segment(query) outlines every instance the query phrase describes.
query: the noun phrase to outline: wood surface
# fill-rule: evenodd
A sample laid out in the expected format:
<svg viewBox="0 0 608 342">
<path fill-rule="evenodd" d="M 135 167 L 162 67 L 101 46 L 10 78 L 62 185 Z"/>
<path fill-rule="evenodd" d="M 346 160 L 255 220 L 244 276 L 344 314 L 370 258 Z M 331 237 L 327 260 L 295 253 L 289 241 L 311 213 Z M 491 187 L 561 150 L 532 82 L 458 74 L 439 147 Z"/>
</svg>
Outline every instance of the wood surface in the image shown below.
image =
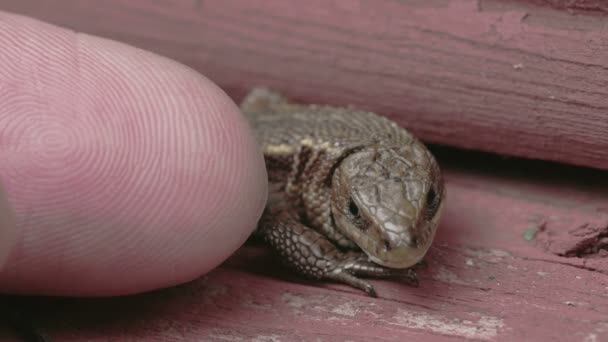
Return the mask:
<svg viewBox="0 0 608 342">
<path fill-rule="evenodd" d="M 269 85 L 303 101 L 338 104 L 350 104 L 380 112 L 396 120 L 429 142 L 509 155 L 550 160 L 608 169 L 608 4 L 603 0 L 409 0 L 315 0 L 304 2 L 293 0 L 240 0 L 210 1 L 160 0 L 156 1 L 0 0 L 0 9 L 28 15 L 79 31 L 116 39 L 178 60 L 204 73 L 238 99 L 253 85 Z"/>
<path fill-rule="evenodd" d="M 452 151 L 440 151 L 439 158 L 446 171 L 448 197 L 445 218 L 439 230 L 435 246 L 426 259 L 427 266 L 419 272 L 421 284 L 417 289 L 392 281 L 373 280 L 380 297 L 376 300 L 344 285 L 307 281 L 286 270 L 261 246 L 248 244 L 216 270 L 194 282 L 178 287 L 137 296 L 109 299 L 65 299 L 36 301 L 33 311 L 42 328 L 58 341 L 398 341 L 450 341 L 465 340 L 488 341 L 608 341 L 608 261 L 605 241 L 608 234 L 608 183 L 602 172 L 582 170 L 535 162 L 520 162 L 488 156 L 474 157 Z M 0 337 L 10 342 L 10 333 L 5 329 Z"/>
<path fill-rule="evenodd" d="M 171 1 L 0 0 L 0 9 L 29 15 L 66 27 L 119 40 L 174 58 L 203 72 L 238 99 L 251 85 L 271 85 L 298 99 L 320 103 L 353 104 L 380 112 L 400 122 L 429 142 L 512 155 L 544 159 L 608 169 L 608 43 L 606 11 L 601 2 L 585 1 L 414 0 L 342 1 L 281 1 L 277 0 Z M 418 341 L 522 341 L 608 341 L 608 181 L 604 172 L 439 149 L 439 160 L 446 174 L 448 195 L 445 218 L 421 276 L 421 286 L 416 289 L 391 281 L 373 281 L 381 297 L 376 300 L 343 285 L 306 281 L 286 270 L 261 246 L 246 246 L 219 268 L 191 284 L 152 293 L 114 299 L 45 299 L 32 301 L 36 320 L 57 341 Z M 1 328 L 0 341 L 16 341 L 7 329 Z"/>
</svg>

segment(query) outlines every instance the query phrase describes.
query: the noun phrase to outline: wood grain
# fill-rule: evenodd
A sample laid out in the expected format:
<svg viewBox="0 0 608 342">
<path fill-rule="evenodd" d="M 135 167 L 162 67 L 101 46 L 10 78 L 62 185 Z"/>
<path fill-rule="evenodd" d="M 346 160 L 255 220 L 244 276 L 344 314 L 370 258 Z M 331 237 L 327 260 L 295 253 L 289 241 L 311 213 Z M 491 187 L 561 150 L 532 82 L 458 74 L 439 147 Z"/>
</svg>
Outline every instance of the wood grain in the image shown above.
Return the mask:
<svg viewBox="0 0 608 342">
<path fill-rule="evenodd" d="M 313 1 L 307 2 L 274 0 L 172 1 L 137 2 L 118 0 L 100 2 L 68 0 L 0 0 L 0 9 L 29 15 L 80 31 L 113 38 L 174 58 L 203 72 L 238 99 L 253 85 L 264 84 L 277 88 L 300 100 L 322 103 L 351 104 L 377 111 L 395 119 L 429 142 L 509 155 L 550 160 L 608 169 L 608 42 L 605 5 L 595 0 L 567 1 L 435 0 L 423 1 L 371 0 Z"/>
<path fill-rule="evenodd" d="M 267 250 L 255 245 L 247 245 L 218 269 L 198 280 L 179 287 L 142 295 L 112 299 L 39 301 L 37 319 L 56 341 L 313 341 L 444 341 L 465 340 L 488 341 L 600 341 L 608 340 L 608 260 L 605 247 L 595 252 L 568 257 L 560 256 L 562 246 L 590 244 L 599 241 L 580 234 L 580 227 L 586 226 L 608 234 L 608 182 L 601 173 L 535 163 L 515 163 L 486 156 L 470 157 L 450 151 L 439 151 L 440 160 L 446 169 L 448 192 L 447 210 L 434 247 L 427 258 L 427 267 L 420 271 L 421 285 L 416 289 L 396 282 L 373 280 L 381 298 L 370 298 L 358 291 L 344 285 L 306 281 L 283 269 Z"/>
<path fill-rule="evenodd" d="M 113 38 L 174 58 L 204 72 L 237 99 L 253 84 L 271 85 L 300 100 L 341 104 L 351 103 L 389 115 L 430 142 L 511 155 L 546 159 L 608 169 L 608 90 L 608 43 L 605 14 L 601 7 L 574 16 L 557 1 L 537 5 L 534 1 L 465 0 L 359 1 L 244 1 L 152 1 L 0 0 L 0 9 L 26 14 L 80 31 Z M 211 274 L 189 284 L 167 290 L 123 298 L 86 300 L 48 299 L 35 301 L 39 325 L 58 341 L 184 341 L 308 341 L 490 340 L 608 341 L 608 261 L 605 243 L 608 233 L 608 184 L 605 173 L 540 163 L 505 160 L 492 156 L 471 157 L 451 150 L 439 151 L 440 162 L 446 173 L 448 196 L 446 216 L 421 276 L 421 288 L 411 288 L 395 282 L 373 281 L 381 298 L 373 299 L 342 285 L 306 281 L 282 269 L 266 250 L 248 245 Z M 10 332 L 0 329 L 0 341 L 11 340 Z M 574 5 L 592 4 L 592 1 L 576 1 Z"/>
</svg>

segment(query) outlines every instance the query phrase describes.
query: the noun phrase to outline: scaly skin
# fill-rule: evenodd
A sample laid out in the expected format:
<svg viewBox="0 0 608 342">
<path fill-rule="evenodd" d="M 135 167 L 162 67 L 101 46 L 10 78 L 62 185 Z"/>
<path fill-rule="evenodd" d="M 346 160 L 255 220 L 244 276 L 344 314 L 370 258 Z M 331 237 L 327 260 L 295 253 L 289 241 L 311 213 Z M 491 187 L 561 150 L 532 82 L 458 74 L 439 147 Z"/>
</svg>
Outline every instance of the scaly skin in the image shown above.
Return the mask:
<svg viewBox="0 0 608 342">
<path fill-rule="evenodd" d="M 414 284 L 418 282 L 412 267 L 424 257 L 433 240 L 440 220 L 445 194 L 444 183 L 436 160 L 424 145 L 407 131 L 389 120 L 373 113 L 348 108 L 290 103 L 280 94 L 264 88 L 256 88 L 246 97 L 241 106 L 255 130 L 264 154 L 269 175 L 270 190 L 268 203 L 257 230 L 286 263 L 303 275 L 346 283 L 374 296 L 376 292 L 371 284 L 358 277 L 400 277 Z"/>
</svg>

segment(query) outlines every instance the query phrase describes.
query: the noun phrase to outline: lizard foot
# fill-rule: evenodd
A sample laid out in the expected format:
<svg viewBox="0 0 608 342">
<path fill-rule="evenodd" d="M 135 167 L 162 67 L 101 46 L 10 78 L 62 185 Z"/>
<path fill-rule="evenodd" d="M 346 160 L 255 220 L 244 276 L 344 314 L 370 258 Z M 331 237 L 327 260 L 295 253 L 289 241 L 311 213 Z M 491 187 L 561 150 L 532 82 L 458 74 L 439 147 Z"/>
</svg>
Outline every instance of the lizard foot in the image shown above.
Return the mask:
<svg viewBox="0 0 608 342">
<path fill-rule="evenodd" d="M 369 293 L 366 289 L 369 285 L 367 286 L 361 283 L 362 281 L 357 276 L 363 277 L 384 278 L 389 278 L 398 279 L 404 281 L 410 286 L 418 287 L 419 283 L 416 272 L 413 268 L 403 269 L 394 269 L 381 266 L 373 262 L 364 254 L 360 252 L 348 252 L 340 255 L 340 260 L 326 277 L 346 283 L 354 287 L 359 288 Z M 348 276 L 341 275 L 346 273 Z"/>
<path fill-rule="evenodd" d="M 394 278 L 404 280 L 411 285 L 418 286 L 416 274 L 413 269 L 393 269 L 384 267 L 372 262 L 364 253 L 356 251 L 344 252 L 340 250 L 327 238 L 315 230 L 293 219 L 291 215 L 283 212 L 281 216 L 276 216 L 266 213 L 260 222 L 259 228 L 266 241 L 288 267 L 295 269 L 300 274 L 317 279 L 331 280 L 349 285 L 363 291 L 373 297 L 377 296 L 375 289 L 371 284 L 359 277 Z"/>
<path fill-rule="evenodd" d="M 336 272 L 331 272 L 326 275 L 326 278 L 332 280 L 346 284 L 359 289 L 363 291 L 372 297 L 377 297 L 377 294 L 373 286 L 368 282 L 343 271 Z"/>
</svg>

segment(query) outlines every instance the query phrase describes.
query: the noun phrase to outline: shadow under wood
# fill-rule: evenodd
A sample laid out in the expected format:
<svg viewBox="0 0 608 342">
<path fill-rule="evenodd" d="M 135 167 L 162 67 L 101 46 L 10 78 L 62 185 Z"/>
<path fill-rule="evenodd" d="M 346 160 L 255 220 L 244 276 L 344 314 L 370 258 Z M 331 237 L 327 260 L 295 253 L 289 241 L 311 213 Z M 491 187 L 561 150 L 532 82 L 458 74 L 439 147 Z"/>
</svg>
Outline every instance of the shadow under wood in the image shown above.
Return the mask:
<svg viewBox="0 0 608 342">
<path fill-rule="evenodd" d="M 13 302 L 34 326 L 53 341 L 73 340 L 78 341 L 86 340 L 90 341 L 127 340 L 163 340 L 167 330 L 176 331 L 175 327 L 182 326 L 184 322 L 192 322 L 192 318 L 185 320 L 184 316 L 190 317 L 200 315 L 206 310 L 204 297 L 205 277 L 171 288 L 136 295 L 106 298 L 25 297 L 15 298 Z"/>
<path fill-rule="evenodd" d="M 451 175 L 457 174 L 459 175 L 466 174 L 486 183 L 499 184 L 514 184 L 525 185 L 527 190 L 539 189 L 548 197 L 552 195 L 567 192 L 585 193 L 605 200 L 605 196 L 608 192 L 608 171 L 581 167 L 553 162 L 504 156 L 476 151 L 468 151 L 437 145 L 429 145 L 429 148 L 437 158 L 441 167 L 445 172 L 449 181 Z M 499 183 L 495 181 L 499 179 Z"/>
</svg>

